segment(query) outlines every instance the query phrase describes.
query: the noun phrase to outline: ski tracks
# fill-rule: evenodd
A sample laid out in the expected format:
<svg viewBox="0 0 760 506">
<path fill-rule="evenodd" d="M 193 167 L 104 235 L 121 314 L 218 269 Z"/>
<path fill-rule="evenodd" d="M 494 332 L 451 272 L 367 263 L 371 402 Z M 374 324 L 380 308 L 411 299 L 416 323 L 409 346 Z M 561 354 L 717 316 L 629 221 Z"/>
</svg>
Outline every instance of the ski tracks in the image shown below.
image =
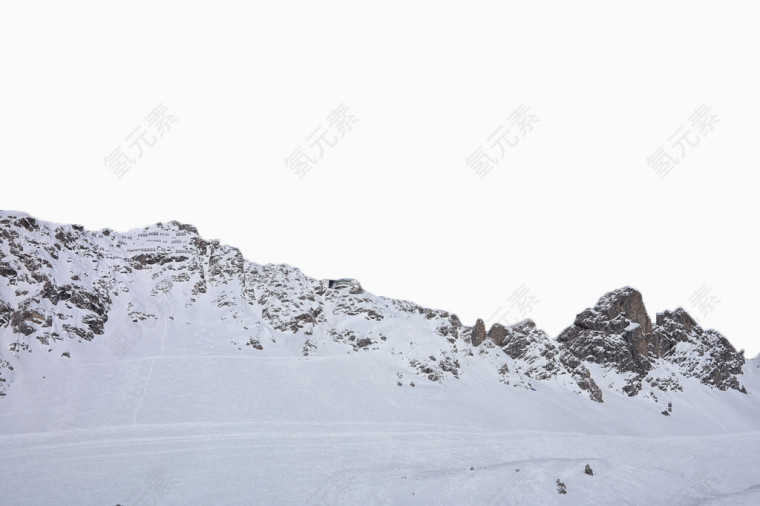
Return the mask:
<svg viewBox="0 0 760 506">
<path fill-rule="evenodd" d="M 146 395 L 147 391 L 156 361 L 159 358 L 163 355 L 165 348 L 165 339 L 168 328 L 168 322 L 166 318 L 164 320 L 164 328 L 161 339 L 161 348 L 159 354 L 156 356 L 152 357 L 148 372 L 143 387 L 142 392 L 135 409 L 133 417 L 133 424 L 137 424 L 137 421 L 140 410 Z"/>
</svg>

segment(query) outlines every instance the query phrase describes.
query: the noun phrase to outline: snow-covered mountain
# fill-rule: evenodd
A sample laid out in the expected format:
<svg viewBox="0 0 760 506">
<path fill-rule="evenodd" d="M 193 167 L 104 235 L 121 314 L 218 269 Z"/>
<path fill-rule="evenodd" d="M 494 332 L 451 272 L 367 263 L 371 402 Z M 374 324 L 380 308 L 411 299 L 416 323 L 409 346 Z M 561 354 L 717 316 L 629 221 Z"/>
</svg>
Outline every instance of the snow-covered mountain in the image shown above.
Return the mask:
<svg viewBox="0 0 760 506">
<path fill-rule="evenodd" d="M 129 492 L 140 491 L 159 503 L 256 503 L 448 503 L 452 504 L 573 503 L 668 503 L 709 499 L 728 504 L 759 499 L 760 463 L 745 452 L 760 449 L 759 359 L 747 360 L 718 331 L 702 329 L 682 308 L 657 314 L 653 324 L 639 292 L 629 286 L 606 293 L 554 340 L 528 319 L 511 326 L 464 325 L 454 314 L 368 293 L 355 281 L 314 280 L 289 265 L 259 265 L 246 260 L 236 248 L 203 239 L 193 226 L 170 222 L 122 233 L 44 222 L 23 213 L 1 211 L 0 228 L 0 451 L 17 459 L 0 481 L 14 503 L 65 503 L 32 470 L 43 463 L 81 459 L 81 467 L 56 472 L 55 486 L 73 490 L 71 504 L 140 503 Z M 161 451 L 155 462 L 168 483 L 160 492 L 140 478 L 145 469 L 137 456 Z M 254 477 L 224 460 L 236 446 L 250 450 L 233 456 L 233 461 L 253 467 Z M 198 459 L 209 457 L 208 470 L 219 482 L 201 474 Z M 670 456 L 638 469 L 635 459 L 660 459 L 666 450 Z M 636 480 L 648 480 L 652 490 L 642 491 Z M 126 462 L 119 463 L 117 446 L 125 448 Z M 118 474 L 98 471 L 104 461 Z M 721 477 L 705 488 L 706 475 Z M 697 462 L 690 453 L 710 456 Z"/>
</svg>

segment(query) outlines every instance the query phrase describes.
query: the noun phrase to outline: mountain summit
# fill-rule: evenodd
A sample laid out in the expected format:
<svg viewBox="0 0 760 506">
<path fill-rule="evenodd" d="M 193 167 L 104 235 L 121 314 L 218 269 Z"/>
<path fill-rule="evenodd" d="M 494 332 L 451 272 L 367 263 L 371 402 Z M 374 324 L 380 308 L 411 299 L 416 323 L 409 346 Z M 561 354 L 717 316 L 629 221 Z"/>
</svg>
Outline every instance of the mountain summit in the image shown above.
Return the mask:
<svg viewBox="0 0 760 506">
<path fill-rule="evenodd" d="M 680 389 L 679 379 L 683 377 L 695 377 L 705 384 L 724 390 L 731 388 L 746 392 L 737 379 L 745 362 L 743 354 L 736 351 L 724 336 L 713 330 L 703 330 L 682 308 L 657 314 L 656 324 L 652 325 L 644 305 L 642 295 L 630 286 L 604 294 L 593 308 L 589 308 L 578 314 L 573 324 L 560 334 L 557 340 L 576 357 L 582 360 L 602 365 L 623 375 L 622 390 L 631 395 L 639 393 L 643 387 L 643 382 L 661 389 Z"/>
</svg>

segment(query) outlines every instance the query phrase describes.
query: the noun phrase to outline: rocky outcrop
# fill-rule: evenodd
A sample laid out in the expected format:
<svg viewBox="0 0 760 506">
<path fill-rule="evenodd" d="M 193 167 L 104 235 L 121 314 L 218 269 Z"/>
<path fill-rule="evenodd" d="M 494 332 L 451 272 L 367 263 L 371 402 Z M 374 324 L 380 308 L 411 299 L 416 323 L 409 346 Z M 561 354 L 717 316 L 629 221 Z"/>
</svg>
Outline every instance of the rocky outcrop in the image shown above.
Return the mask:
<svg viewBox="0 0 760 506">
<path fill-rule="evenodd" d="M 645 308 L 641 294 L 633 288 L 626 287 L 603 295 L 593 308 L 588 308 L 576 316 L 574 323 L 558 336 L 557 341 L 563 344 L 573 355 L 582 360 L 605 365 L 611 365 L 621 372 L 631 372 L 644 376 L 651 368 L 648 349 L 648 340 L 652 330 L 652 325 Z"/>
<path fill-rule="evenodd" d="M 514 360 L 513 369 L 530 378 L 538 380 L 546 380 L 553 377 L 566 376 L 593 400 L 599 402 L 603 402 L 602 392 L 583 363 L 566 350 L 563 349 L 542 330 L 537 328 L 533 320 L 527 319 L 508 327 L 496 323 L 489 331 L 489 336 L 498 347 L 507 355 Z"/>
<path fill-rule="evenodd" d="M 704 330 L 681 307 L 673 311 L 667 311 L 657 314 L 656 323 L 652 335 L 653 351 L 669 363 L 677 365 L 685 376 L 698 378 L 701 382 L 721 390 L 734 389 L 746 392 L 736 376 L 741 375 L 745 360 L 743 353 L 737 351 L 723 335 L 712 329 Z"/>
<path fill-rule="evenodd" d="M 489 330 L 487 336 L 490 340 L 494 342 L 497 346 L 501 346 L 505 339 L 508 333 L 507 327 L 504 326 L 498 323 L 494 323 Z"/>
<path fill-rule="evenodd" d="M 731 388 L 743 391 L 736 376 L 741 374 L 744 359 L 722 335 L 712 330 L 705 331 L 682 309 L 658 314 L 656 324 L 652 324 L 644 306 L 641 294 L 633 288 L 626 287 L 604 294 L 593 308 L 589 308 L 577 315 L 574 323 L 558 336 L 557 341 L 576 358 L 582 361 L 599 364 L 620 373 L 627 373 L 626 385 L 621 389 L 629 395 L 635 395 L 642 389 L 644 381 L 661 389 L 680 389 L 677 380 L 662 381 L 659 374 L 650 374 L 657 365 L 665 363 L 676 366 L 684 377 L 695 377 L 705 384 L 724 390 Z"/>
<path fill-rule="evenodd" d="M 475 325 L 472 330 L 471 339 L 471 344 L 474 346 L 478 346 L 485 340 L 487 336 L 483 319 L 478 319 Z"/>
</svg>

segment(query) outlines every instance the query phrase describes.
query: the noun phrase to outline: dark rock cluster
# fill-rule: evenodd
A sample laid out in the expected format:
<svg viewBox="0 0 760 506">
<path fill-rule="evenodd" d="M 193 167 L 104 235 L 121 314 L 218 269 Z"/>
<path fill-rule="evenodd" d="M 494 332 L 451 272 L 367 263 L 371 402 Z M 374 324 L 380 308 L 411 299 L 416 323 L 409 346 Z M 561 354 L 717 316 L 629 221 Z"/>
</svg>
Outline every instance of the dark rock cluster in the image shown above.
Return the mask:
<svg viewBox="0 0 760 506">
<path fill-rule="evenodd" d="M 578 314 L 573 324 L 558 336 L 557 341 L 578 359 L 603 365 L 622 373 L 628 372 L 632 373 L 624 390 L 630 395 L 635 395 L 642 388 L 642 382 L 657 363 L 667 363 L 676 366 L 685 377 L 695 377 L 706 384 L 722 390 L 732 389 L 743 390 L 736 376 L 742 373 L 745 358 L 721 334 L 713 330 L 703 330 L 682 308 L 658 314 L 653 326 L 644 306 L 641 294 L 633 288 L 626 287 L 606 294 L 592 307 Z"/>
</svg>

